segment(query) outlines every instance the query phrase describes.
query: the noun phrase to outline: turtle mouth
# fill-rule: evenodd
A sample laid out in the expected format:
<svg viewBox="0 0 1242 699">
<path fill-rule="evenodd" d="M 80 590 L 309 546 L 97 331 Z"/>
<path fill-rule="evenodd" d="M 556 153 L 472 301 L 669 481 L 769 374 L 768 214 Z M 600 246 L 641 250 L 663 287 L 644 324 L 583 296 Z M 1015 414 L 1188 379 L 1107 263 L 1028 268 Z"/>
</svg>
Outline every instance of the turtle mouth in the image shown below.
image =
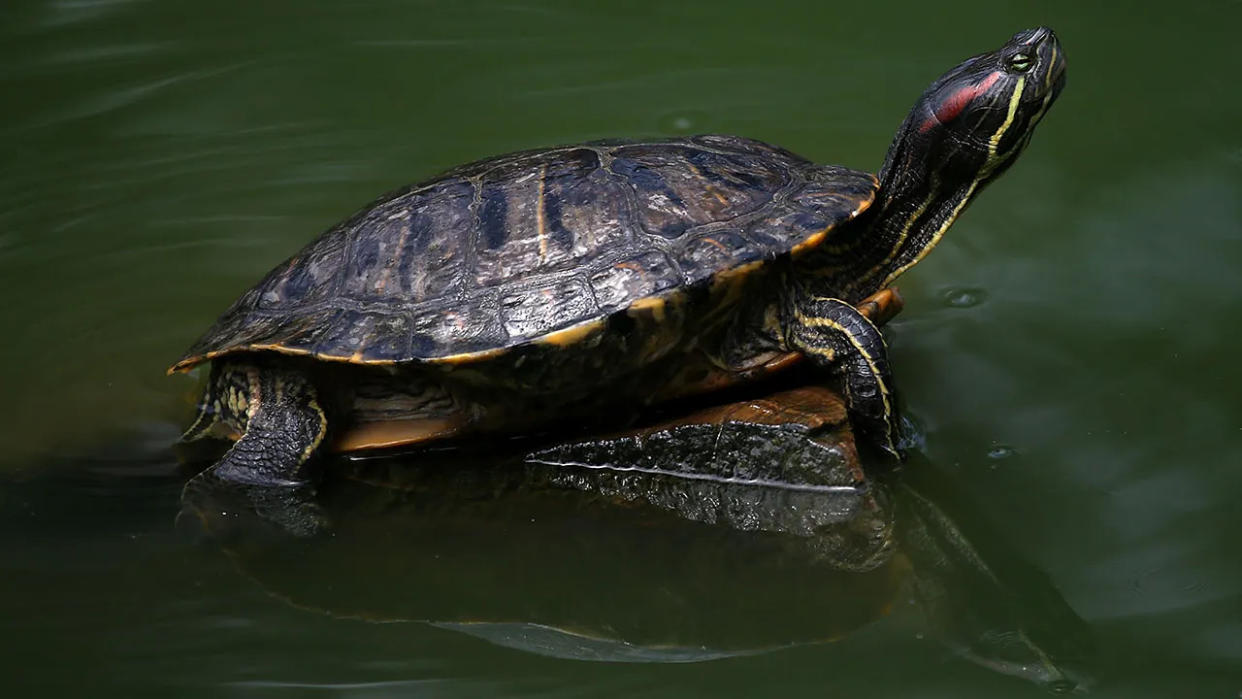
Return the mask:
<svg viewBox="0 0 1242 699">
<path fill-rule="evenodd" d="M 1030 42 L 1038 47 L 1038 51 L 1042 59 L 1049 62 L 1044 83 L 1054 99 L 1059 95 L 1065 84 L 1066 63 L 1063 48 L 1052 30 L 1041 27 L 1042 32 Z"/>
</svg>

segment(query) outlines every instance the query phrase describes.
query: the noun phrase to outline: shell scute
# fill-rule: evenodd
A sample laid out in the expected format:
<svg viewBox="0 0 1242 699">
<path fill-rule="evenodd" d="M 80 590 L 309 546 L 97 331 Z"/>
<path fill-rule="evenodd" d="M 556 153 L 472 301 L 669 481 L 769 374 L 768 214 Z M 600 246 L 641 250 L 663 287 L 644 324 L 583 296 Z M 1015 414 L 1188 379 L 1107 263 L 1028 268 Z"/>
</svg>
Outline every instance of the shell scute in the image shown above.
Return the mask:
<svg viewBox="0 0 1242 699">
<path fill-rule="evenodd" d="M 404 291 L 406 303 L 412 304 L 443 297 L 463 287 L 471 253 L 469 247 L 473 225 L 471 207 L 474 196 L 474 188 L 469 182 L 455 182 L 450 186 L 440 186 L 436 197 L 411 207 L 409 229 L 396 261 L 394 274 L 396 285 Z"/>
<path fill-rule="evenodd" d="M 405 359 L 409 354 L 409 349 L 412 338 L 411 327 L 411 319 L 403 313 L 373 315 L 370 321 L 370 334 L 364 345 L 355 351 L 361 352 L 367 361 L 382 362 L 396 362 Z"/>
<path fill-rule="evenodd" d="M 528 276 L 533 272 L 565 269 L 596 253 L 600 247 L 625 244 L 631 232 L 621 214 L 628 203 L 624 185 L 602 172 L 598 154 L 588 149 L 578 149 L 550 162 L 527 165 L 524 170 L 509 165 L 485 174 L 479 208 L 479 228 L 474 283 L 480 287 L 499 285 Z"/>
<path fill-rule="evenodd" d="M 378 319 L 377 315 L 353 309 L 344 309 L 327 328 L 312 351 L 317 356 L 328 358 L 348 359 L 360 352 L 364 352 L 371 337 Z"/>
<path fill-rule="evenodd" d="M 689 276 L 707 276 L 763 259 L 770 254 L 767 249 L 757 245 L 737 230 L 717 230 L 700 235 L 689 241 L 682 249 L 678 261 L 681 267 L 686 270 Z"/>
<path fill-rule="evenodd" d="M 303 353 L 315 353 L 324 343 L 325 338 L 336 331 L 340 324 L 339 320 L 345 312 L 331 307 L 314 311 L 289 319 L 281 329 L 281 344 L 294 352 Z"/>
<path fill-rule="evenodd" d="M 278 310 L 293 304 L 316 304 L 336 293 L 335 279 L 340 275 L 339 262 L 344 245 L 344 238 L 337 231 L 329 231 L 314 243 L 267 274 L 264 279 L 235 302 L 233 309 Z"/>
<path fill-rule="evenodd" d="M 522 290 L 501 296 L 502 315 L 505 329 L 511 341 L 517 339 L 533 339 L 545 334 L 597 317 L 600 311 L 593 292 L 588 284 L 579 278 L 570 278 L 545 287 Z"/>
<path fill-rule="evenodd" d="M 280 286 L 279 290 L 271 289 L 264 293 L 264 302 L 259 306 L 275 308 L 287 299 L 300 299 L 303 303 L 312 304 L 321 302 L 326 299 L 333 290 L 332 279 L 333 271 L 324 259 L 315 259 L 291 267 Z"/>
<path fill-rule="evenodd" d="M 655 295 L 674 288 L 683 283 L 683 277 L 678 266 L 673 263 L 664 252 L 652 251 L 608 265 L 591 276 L 590 284 L 600 307 L 606 310 L 619 310 L 635 300 Z"/>
<path fill-rule="evenodd" d="M 505 346 L 508 342 L 508 336 L 501 321 L 498 301 L 493 294 L 483 294 L 463 302 L 451 301 L 436 306 L 415 308 L 411 317 L 411 354 L 420 357 L 434 358 L 486 350 Z"/>
<path fill-rule="evenodd" d="M 388 281 L 391 275 L 391 266 L 385 262 L 394 258 L 409 224 L 406 218 L 386 218 L 374 222 L 369 226 L 358 231 L 350 242 L 349 253 L 343 257 L 344 267 L 341 283 L 340 293 L 349 298 L 361 299 L 380 298 L 393 295 L 394 288 L 389 288 Z"/>
<path fill-rule="evenodd" d="M 824 217 L 838 218 L 843 211 L 853 211 L 869 205 L 878 187 L 878 181 L 874 175 L 836 166 L 821 166 L 811 170 L 811 184 L 790 197 L 791 203 Z"/>
<path fill-rule="evenodd" d="M 801 238 L 813 240 L 814 244 L 818 244 L 822 234 L 827 228 L 827 224 L 822 219 L 806 216 L 800 212 L 787 214 L 772 220 L 760 222 L 755 226 L 747 231 L 748 236 L 760 246 L 768 248 L 776 241 L 782 240 L 782 236 L 792 231 L 797 231 Z M 803 248 L 796 245 L 795 250 L 801 252 Z"/>
<path fill-rule="evenodd" d="M 637 216 L 644 229 L 665 238 L 678 238 L 688 229 L 714 222 L 729 221 L 753 212 L 769 204 L 775 194 L 783 189 L 792 179 L 783 164 L 745 154 L 724 154 L 681 146 L 663 146 L 637 145 L 617 148 L 609 169 L 626 180 L 636 190 Z"/>
</svg>

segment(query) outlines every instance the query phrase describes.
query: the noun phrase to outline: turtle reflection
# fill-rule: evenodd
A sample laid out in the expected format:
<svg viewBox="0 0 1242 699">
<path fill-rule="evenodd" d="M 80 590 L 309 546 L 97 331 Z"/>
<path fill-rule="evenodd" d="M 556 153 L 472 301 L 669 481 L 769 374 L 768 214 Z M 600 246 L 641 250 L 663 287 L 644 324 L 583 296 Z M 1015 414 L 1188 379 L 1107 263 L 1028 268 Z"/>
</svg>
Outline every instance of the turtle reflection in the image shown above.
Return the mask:
<svg viewBox="0 0 1242 699">
<path fill-rule="evenodd" d="M 324 508 L 334 520 L 334 537 L 302 540 L 241 527 L 211 502 L 190 502 L 244 571 L 268 590 L 293 604 L 338 616 L 388 621 L 428 621 L 532 652 L 579 659 L 684 662 L 834 640 L 883 616 L 897 602 L 914 597 L 941 639 L 981 665 L 1060 689 L 1078 686 L 1089 647 L 1085 626 L 1044 577 L 990 536 L 989 528 L 930 464 L 914 464 L 897 478 L 874 480 L 863 476 L 839 396 L 823 388 L 798 388 L 699 412 L 624 434 L 535 447 L 517 443 L 508 458 L 460 450 L 422 451 L 417 459 L 381 458 L 342 463 L 324 491 Z"/>
</svg>

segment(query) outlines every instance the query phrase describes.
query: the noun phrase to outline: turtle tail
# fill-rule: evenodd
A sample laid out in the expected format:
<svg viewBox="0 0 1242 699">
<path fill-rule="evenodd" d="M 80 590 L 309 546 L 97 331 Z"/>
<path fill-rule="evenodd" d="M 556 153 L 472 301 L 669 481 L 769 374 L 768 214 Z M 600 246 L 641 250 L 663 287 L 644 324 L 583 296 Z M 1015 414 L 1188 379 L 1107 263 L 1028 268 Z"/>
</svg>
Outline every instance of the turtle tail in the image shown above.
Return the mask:
<svg viewBox="0 0 1242 699">
<path fill-rule="evenodd" d="M 212 364 L 206 387 L 197 405 L 195 418 L 178 440 L 182 443 L 187 443 L 211 436 L 222 436 L 217 431 L 217 426 L 235 439 L 245 431 L 249 418 L 248 404 L 251 394 L 260 388 L 255 382 L 260 378 L 259 369 L 249 364 L 232 361 L 217 361 Z"/>
</svg>

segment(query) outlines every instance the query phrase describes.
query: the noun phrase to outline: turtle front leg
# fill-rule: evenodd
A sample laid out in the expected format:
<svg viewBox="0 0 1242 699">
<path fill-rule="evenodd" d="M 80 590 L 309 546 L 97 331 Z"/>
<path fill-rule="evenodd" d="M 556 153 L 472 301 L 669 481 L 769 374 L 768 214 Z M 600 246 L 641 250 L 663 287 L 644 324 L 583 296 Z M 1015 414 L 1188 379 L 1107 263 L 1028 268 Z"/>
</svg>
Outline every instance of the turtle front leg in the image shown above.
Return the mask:
<svg viewBox="0 0 1242 699">
<path fill-rule="evenodd" d="M 875 324 L 853 306 L 842 300 L 802 292 L 793 297 L 786 323 L 786 341 L 792 349 L 800 352 L 817 365 L 840 372 L 851 416 L 864 434 L 876 442 L 881 449 L 898 459 L 896 402 L 885 342 Z"/>
<path fill-rule="evenodd" d="M 242 435 L 216 464 L 188 481 L 182 493 L 182 503 L 202 518 L 210 530 L 213 517 L 240 514 L 228 510 L 245 508 L 294 535 L 307 536 L 324 529 L 325 522 L 314 500 L 315 489 L 302 470 L 324 438 L 327 422 L 312 385 L 300 372 L 257 364 L 229 362 L 214 368 L 205 401 L 210 401 L 216 420 Z"/>
</svg>

